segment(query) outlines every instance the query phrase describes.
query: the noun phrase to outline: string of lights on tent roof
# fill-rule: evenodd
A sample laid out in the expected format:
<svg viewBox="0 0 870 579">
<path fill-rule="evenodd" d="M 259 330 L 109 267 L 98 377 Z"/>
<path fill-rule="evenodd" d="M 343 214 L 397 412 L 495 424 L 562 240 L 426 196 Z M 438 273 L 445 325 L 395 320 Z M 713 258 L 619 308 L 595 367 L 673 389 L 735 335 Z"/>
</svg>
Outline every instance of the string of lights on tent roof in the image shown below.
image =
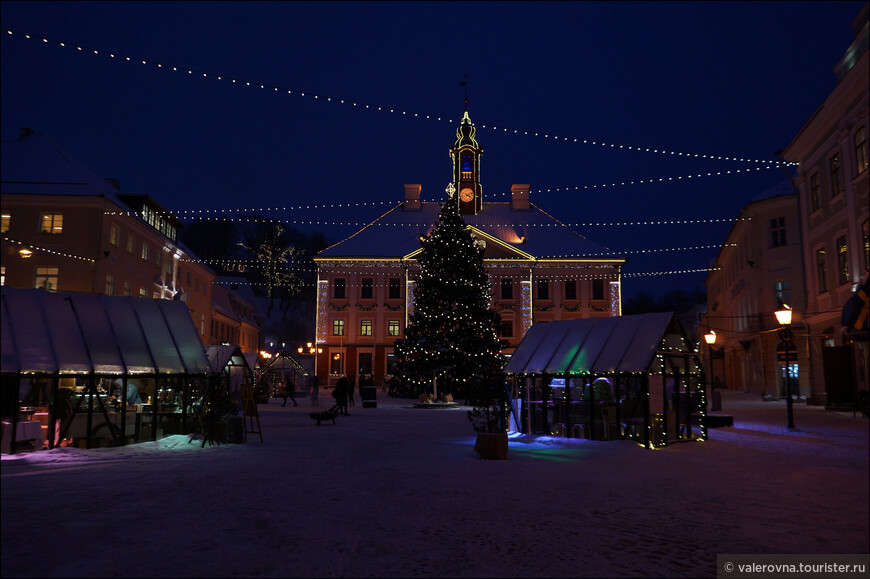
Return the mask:
<svg viewBox="0 0 870 579">
<path fill-rule="evenodd" d="M 196 70 L 187 67 L 158 63 L 139 57 L 133 57 L 99 49 L 92 48 L 27 33 L 16 32 L 7 29 L 8 35 L 71 49 L 90 55 L 105 56 L 119 61 L 152 66 L 161 70 L 184 73 L 199 78 L 206 78 L 286 94 L 339 104 L 345 104 L 374 111 L 395 113 L 406 116 L 436 120 L 454 124 L 455 119 L 427 114 L 407 111 L 400 108 L 362 103 L 350 99 L 314 94 L 304 91 L 254 81 L 237 79 L 223 75 Z M 570 143 L 585 144 L 608 148 L 651 153 L 663 155 L 759 164 L 775 167 L 787 165 L 796 165 L 796 163 L 777 160 L 752 159 L 738 156 L 680 152 L 664 148 L 620 144 L 599 140 L 586 139 L 553 134 L 542 131 L 533 131 L 481 124 L 480 128 L 512 134 L 537 137 Z"/>
</svg>

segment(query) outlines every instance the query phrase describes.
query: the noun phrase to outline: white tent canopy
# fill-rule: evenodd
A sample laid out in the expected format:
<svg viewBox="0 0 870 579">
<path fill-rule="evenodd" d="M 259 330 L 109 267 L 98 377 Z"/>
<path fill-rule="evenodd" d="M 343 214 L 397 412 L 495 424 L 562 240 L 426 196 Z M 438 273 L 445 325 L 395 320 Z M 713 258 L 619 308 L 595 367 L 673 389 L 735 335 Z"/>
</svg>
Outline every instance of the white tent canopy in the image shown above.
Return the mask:
<svg viewBox="0 0 870 579">
<path fill-rule="evenodd" d="M 659 347 L 672 327 L 673 312 L 626 316 L 590 318 L 533 324 L 504 368 L 505 374 L 562 374 L 622 372 L 642 372 L 648 370 Z"/>
<path fill-rule="evenodd" d="M 212 371 L 202 343 L 185 304 L 181 302 L 72 292 L 51 293 L 43 290 L 2 287 L 2 357 L 0 369 L 4 373 L 50 373 L 65 374 L 84 373 L 111 374 L 206 374 Z"/>
</svg>

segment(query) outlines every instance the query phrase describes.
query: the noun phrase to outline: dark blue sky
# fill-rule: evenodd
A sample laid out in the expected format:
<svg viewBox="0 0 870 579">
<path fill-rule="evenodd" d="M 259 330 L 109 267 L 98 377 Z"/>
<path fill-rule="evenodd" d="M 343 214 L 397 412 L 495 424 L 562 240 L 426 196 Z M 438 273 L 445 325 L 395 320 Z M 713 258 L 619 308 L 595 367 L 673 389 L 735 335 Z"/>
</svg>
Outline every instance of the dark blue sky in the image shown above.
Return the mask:
<svg viewBox="0 0 870 579">
<path fill-rule="evenodd" d="M 724 222 L 671 226 L 606 226 L 613 221 L 733 219 L 744 204 L 784 179 L 782 171 L 765 164 L 694 157 L 701 154 L 772 162 L 834 87 L 833 68 L 852 40 L 851 23 L 863 2 L 484 2 L 382 3 L 82 2 L 2 2 L 2 139 L 15 140 L 20 126 L 43 132 L 99 174 L 120 179 L 123 191 L 148 194 L 185 218 L 183 211 L 338 204 L 343 207 L 270 212 L 268 216 L 341 225 L 315 225 L 337 241 L 402 198 L 404 183 L 421 183 L 425 200 L 441 199 L 452 172 L 448 153 L 464 106 L 462 80 L 468 75 L 469 110 L 483 148 L 482 177 L 485 200 L 504 201 L 512 183 L 531 183 L 532 201 L 582 233 L 628 257 L 623 289 L 626 298 L 643 289 L 657 293 L 701 286 L 705 273 L 644 276 L 640 273 L 707 268 L 731 226 Z M 602 188 L 603 184 L 670 177 L 671 181 Z M 628 146 L 662 150 L 669 153 L 637 152 Z M 701 246 L 699 250 L 639 252 Z M 730 175 L 695 177 L 729 169 Z"/>
</svg>

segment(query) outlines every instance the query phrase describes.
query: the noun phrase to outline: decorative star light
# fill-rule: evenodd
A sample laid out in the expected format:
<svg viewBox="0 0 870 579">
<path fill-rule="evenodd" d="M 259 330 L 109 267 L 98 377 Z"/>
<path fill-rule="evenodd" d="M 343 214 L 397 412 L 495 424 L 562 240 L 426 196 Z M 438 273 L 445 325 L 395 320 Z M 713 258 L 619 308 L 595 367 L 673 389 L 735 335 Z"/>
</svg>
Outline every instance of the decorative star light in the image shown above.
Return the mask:
<svg viewBox="0 0 870 579">
<path fill-rule="evenodd" d="M 445 190 L 448 194 L 451 199 L 452 199 L 454 195 L 456 190 L 454 184 L 450 183 Z"/>
</svg>

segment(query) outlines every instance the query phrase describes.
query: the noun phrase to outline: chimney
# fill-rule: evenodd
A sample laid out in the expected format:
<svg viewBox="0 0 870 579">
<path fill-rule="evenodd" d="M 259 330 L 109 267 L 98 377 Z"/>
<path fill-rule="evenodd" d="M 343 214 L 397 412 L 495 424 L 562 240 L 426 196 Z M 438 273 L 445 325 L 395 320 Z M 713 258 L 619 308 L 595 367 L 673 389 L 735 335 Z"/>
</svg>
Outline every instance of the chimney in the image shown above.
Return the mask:
<svg viewBox="0 0 870 579">
<path fill-rule="evenodd" d="M 19 139 L 20 140 L 22 140 L 28 137 L 34 133 L 33 129 L 27 128 L 20 128 Z"/>
<path fill-rule="evenodd" d="M 529 197 L 530 193 L 530 184 L 513 184 L 511 188 L 512 197 L 511 202 L 511 211 L 530 211 L 530 205 Z"/>
<path fill-rule="evenodd" d="M 421 206 L 420 198 L 421 190 L 421 184 L 404 184 L 404 211 L 421 211 Z"/>
</svg>

